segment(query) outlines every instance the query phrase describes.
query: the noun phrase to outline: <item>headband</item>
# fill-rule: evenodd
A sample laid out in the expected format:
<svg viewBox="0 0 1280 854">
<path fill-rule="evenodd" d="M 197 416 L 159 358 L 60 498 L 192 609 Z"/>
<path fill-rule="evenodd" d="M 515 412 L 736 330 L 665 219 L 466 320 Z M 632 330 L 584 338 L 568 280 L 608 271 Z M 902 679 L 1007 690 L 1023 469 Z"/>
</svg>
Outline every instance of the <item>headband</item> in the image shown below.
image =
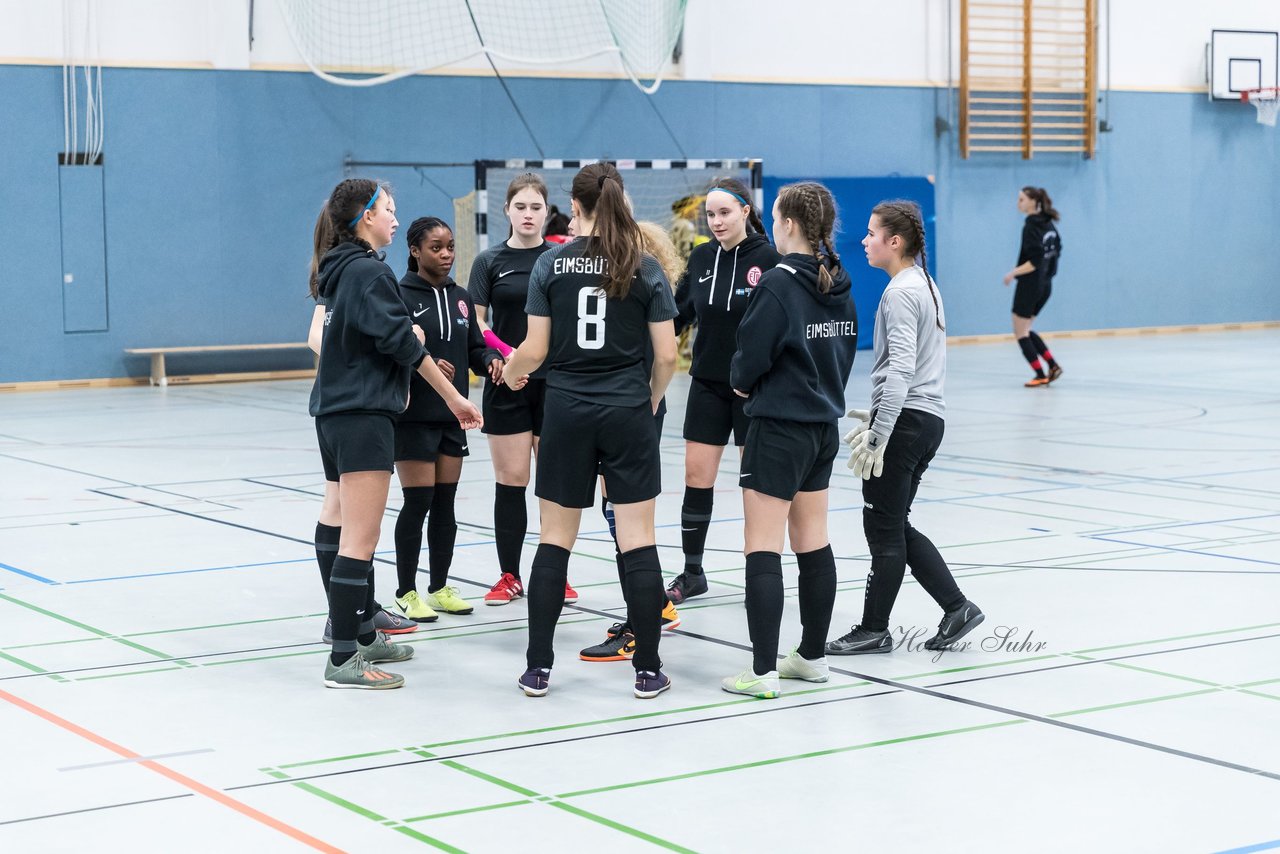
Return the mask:
<svg viewBox="0 0 1280 854">
<path fill-rule="evenodd" d="M 734 192 L 728 189 L 720 187 L 713 187 L 708 192 L 708 196 L 710 192 L 720 192 L 725 193 L 731 196 L 741 203 L 745 207 L 749 207 L 750 203 Z"/>
<path fill-rule="evenodd" d="M 377 185 L 375 192 L 369 201 L 355 218 L 354 217 L 347 226 L 354 230 L 363 216 L 363 214 L 371 209 L 381 194 L 382 190 L 381 185 Z"/>
</svg>

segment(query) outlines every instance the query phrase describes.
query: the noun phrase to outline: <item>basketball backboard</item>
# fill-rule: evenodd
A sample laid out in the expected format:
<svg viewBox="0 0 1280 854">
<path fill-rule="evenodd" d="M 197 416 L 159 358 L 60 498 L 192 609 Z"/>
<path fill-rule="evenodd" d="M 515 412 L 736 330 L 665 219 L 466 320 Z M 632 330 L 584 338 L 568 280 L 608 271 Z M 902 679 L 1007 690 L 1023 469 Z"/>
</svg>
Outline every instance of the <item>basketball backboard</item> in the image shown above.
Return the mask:
<svg viewBox="0 0 1280 854">
<path fill-rule="evenodd" d="M 1214 99 L 1239 101 L 1243 90 L 1277 86 L 1277 66 L 1280 59 L 1280 33 L 1273 31 L 1258 31 L 1214 29 L 1207 50 L 1207 71 L 1210 97 Z"/>
</svg>

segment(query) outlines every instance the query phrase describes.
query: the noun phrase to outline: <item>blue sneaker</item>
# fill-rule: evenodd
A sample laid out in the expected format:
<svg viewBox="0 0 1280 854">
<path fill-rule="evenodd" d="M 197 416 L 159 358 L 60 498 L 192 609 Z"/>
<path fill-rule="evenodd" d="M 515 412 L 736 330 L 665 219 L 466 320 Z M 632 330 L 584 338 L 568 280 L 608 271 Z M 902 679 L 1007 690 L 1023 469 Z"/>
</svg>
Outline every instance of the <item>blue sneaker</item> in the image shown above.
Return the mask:
<svg viewBox="0 0 1280 854">
<path fill-rule="evenodd" d="M 550 668 L 528 668 L 518 680 L 518 686 L 528 697 L 542 697 L 548 693 Z"/>
</svg>

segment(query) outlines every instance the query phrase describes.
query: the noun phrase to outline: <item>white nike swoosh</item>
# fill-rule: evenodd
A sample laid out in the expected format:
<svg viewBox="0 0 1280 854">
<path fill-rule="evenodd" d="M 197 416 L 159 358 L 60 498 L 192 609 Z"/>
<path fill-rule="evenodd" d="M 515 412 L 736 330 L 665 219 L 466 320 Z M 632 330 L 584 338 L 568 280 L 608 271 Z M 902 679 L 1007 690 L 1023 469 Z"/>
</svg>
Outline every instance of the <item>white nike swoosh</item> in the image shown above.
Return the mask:
<svg viewBox="0 0 1280 854">
<path fill-rule="evenodd" d="M 424 309 L 417 311 L 413 313 L 413 317 L 416 318 L 420 316 L 430 309 Z"/>
<path fill-rule="evenodd" d="M 462 448 L 462 450 L 467 450 L 468 448 L 468 446 L 467 445 L 463 445 Z"/>
<path fill-rule="evenodd" d="M 508 275 L 516 271 L 514 270 L 508 270 L 498 274 L 497 278 L 499 279 Z"/>
<path fill-rule="evenodd" d="M 708 275 L 703 277 L 702 277 L 697 281 L 700 283 L 710 280 L 714 276 L 712 275 Z"/>
</svg>

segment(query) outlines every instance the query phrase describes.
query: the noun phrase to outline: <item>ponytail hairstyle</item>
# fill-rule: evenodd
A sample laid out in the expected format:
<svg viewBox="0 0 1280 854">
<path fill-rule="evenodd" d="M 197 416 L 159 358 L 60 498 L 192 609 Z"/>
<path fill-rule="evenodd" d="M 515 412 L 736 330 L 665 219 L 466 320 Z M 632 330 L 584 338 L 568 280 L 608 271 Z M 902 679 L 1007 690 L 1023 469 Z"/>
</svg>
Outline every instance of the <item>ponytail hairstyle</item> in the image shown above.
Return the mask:
<svg viewBox="0 0 1280 854">
<path fill-rule="evenodd" d="M 353 222 L 358 222 L 379 189 L 389 196 L 393 194 L 390 185 L 369 179 L 359 178 L 350 178 L 339 183 L 332 192 L 327 205 L 332 231 L 328 248 L 332 248 L 343 242 L 352 242 L 372 252 L 372 246 L 357 236 Z"/>
<path fill-rule="evenodd" d="M 321 259 L 334 244 L 332 227 L 327 201 L 319 213 L 315 225 L 313 235 L 313 253 L 310 264 L 309 286 L 311 299 L 316 299 L 319 295 L 319 268 Z"/>
<path fill-rule="evenodd" d="M 871 211 L 879 221 L 881 229 L 890 236 L 898 236 L 903 240 L 905 257 L 919 259 L 935 305 L 935 322 L 939 330 L 945 330 L 940 318 L 940 310 L 934 282 L 928 272 L 925 232 L 921 211 L 915 202 L 903 200 L 881 202 Z"/>
<path fill-rule="evenodd" d="M 833 196 L 825 186 L 816 182 L 800 182 L 782 187 L 778 192 L 777 203 L 780 217 L 792 219 L 798 224 L 819 264 L 818 290 L 822 293 L 829 292 L 833 284 L 831 270 L 839 267 L 840 259 L 835 250 L 832 239 L 836 227 L 837 211 Z"/>
<path fill-rule="evenodd" d="M 639 269 L 642 256 L 642 242 L 641 233 L 628 204 L 621 175 L 611 163 L 599 162 L 583 167 L 572 180 L 571 197 L 577 201 L 583 213 L 594 220 L 593 234 L 588 238 L 591 244 L 590 248 L 602 254 L 608 261 L 608 269 L 602 289 L 608 299 L 625 299 L 629 292 L 631 281 Z"/>
<path fill-rule="evenodd" d="M 713 190 L 722 190 L 732 194 L 742 201 L 744 207 L 749 208 L 747 222 L 747 233 L 764 234 L 764 227 L 756 205 L 752 200 L 752 193 L 740 180 L 730 177 L 726 177 L 715 180 L 707 190 L 708 195 Z"/>
<path fill-rule="evenodd" d="M 410 249 L 407 267 L 408 271 L 417 273 L 419 269 L 418 263 L 411 250 L 420 243 L 424 236 L 438 228 L 444 228 L 452 234 L 452 230 L 447 223 L 437 217 L 420 217 L 413 221 L 406 232 L 407 244 Z"/>
<path fill-rule="evenodd" d="M 1051 220 L 1056 221 L 1060 220 L 1060 213 L 1053 207 L 1051 199 L 1046 189 L 1042 187 L 1025 186 L 1022 189 L 1023 194 L 1033 201 L 1037 203 L 1041 212 L 1050 217 Z"/>
<path fill-rule="evenodd" d="M 570 218 L 562 212 L 554 205 L 548 205 L 548 214 L 544 231 L 544 236 L 548 237 L 555 236 L 567 236 L 569 231 Z"/>
</svg>

